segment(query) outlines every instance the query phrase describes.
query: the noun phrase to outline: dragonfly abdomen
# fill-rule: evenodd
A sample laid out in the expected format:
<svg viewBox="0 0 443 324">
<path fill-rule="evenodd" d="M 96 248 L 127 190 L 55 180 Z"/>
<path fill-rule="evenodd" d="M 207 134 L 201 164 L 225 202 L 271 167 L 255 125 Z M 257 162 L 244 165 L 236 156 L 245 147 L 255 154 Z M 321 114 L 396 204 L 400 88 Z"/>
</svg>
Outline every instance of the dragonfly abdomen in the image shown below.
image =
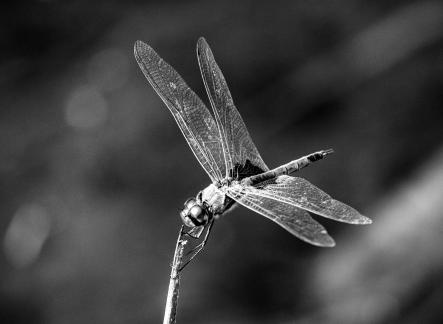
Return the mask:
<svg viewBox="0 0 443 324">
<path fill-rule="evenodd" d="M 243 180 L 243 183 L 247 185 L 255 185 L 262 182 L 276 177 L 282 175 L 287 175 L 308 166 L 312 163 L 319 160 L 323 159 L 327 155 L 333 153 L 333 149 L 327 149 L 329 150 L 324 150 L 313 153 L 298 159 L 290 162 L 278 167 L 263 173 L 256 175 L 250 177 Z"/>
</svg>

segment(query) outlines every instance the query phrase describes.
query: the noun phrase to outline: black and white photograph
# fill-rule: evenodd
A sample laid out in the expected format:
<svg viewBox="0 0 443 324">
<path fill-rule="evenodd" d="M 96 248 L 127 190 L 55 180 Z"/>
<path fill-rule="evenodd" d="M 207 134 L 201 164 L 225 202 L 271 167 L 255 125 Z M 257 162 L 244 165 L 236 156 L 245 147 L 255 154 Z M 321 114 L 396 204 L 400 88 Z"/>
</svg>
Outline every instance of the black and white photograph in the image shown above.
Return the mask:
<svg viewBox="0 0 443 324">
<path fill-rule="evenodd" d="M 443 3 L 439 1 L 297 1 L 88 1 L 31 0 L 0 4 L 0 323 L 17 324 L 131 323 L 336 324 L 407 324 L 443 322 L 443 55 Z"/>
</svg>

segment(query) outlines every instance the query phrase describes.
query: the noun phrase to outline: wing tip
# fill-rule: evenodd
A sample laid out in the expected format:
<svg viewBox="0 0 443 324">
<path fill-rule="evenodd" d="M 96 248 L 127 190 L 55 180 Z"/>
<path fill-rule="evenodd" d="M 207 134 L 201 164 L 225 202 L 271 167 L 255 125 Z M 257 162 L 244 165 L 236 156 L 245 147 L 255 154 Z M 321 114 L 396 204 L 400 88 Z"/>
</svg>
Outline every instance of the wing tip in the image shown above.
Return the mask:
<svg viewBox="0 0 443 324">
<path fill-rule="evenodd" d="M 197 41 L 197 44 L 203 44 L 207 43 L 205 38 L 202 36 L 200 36 Z"/>
<path fill-rule="evenodd" d="M 137 59 L 140 58 L 140 51 L 144 48 L 148 47 L 148 45 L 142 41 L 140 40 L 136 40 L 134 44 L 134 55 Z"/>
<path fill-rule="evenodd" d="M 373 223 L 372 219 L 371 219 L 367 217 L 365 217 L 364 220 L 365 221 L 361 224 L 368 225 L 369 225 Z"/>
<path fill-rule="evenodd" d="M 309 239 L 305 238 L 301 238 L 301 239 L 310 244 L 319 247 L 333 248 L 336 244 L 334 239 L 330 236 L 326 230 L 323 231 L 322 232 L 322 236 L 314 240 Z"/>
<path fill-rule="evenodd" d="M 308 241 L 306 242 L 317 247 L 331 248 L 336 246 L 336 244 L 333 238 L 328 235 L 328 237 L 325 237 L 323 241 Z"/>
<path fill-rule="evenodd" d="M 372 224 L 373 220 L 365 216 L 361 215 L 360 214 L 359 218 L 354 221 L 353 224 L 358 225 L 368 225 Z"/>
<path fill-rule="evenodd" d="M 330 248 L 335 247 L 336 244 L 334 239 L 328 235 L 325 239 L 325 241 L 320 245 L 318 246 Z"/>
<path fill-rule="evenodd" d="M 197 55 L 199 56 L 203 54 L 209 47 L 209 46 L 206 40 L 203 36 L 200 36 L 198 39 L 196 49 L 197 47 Z"/>
<path fill-rule="evenodd" d="M 140 40 L 136 40 L 134 44 L 134 49 L 136 49 L 144 45 L 145 44 L 144 42 Z"/>
<path fill-rule="evenodd" d="M 336 218 L 320 215 L 321 216 L 340 222 L 353 225 L 369 225 L 373 223 L 372 219 L 369 218 L 360 214 L 357 215 L 351 218 L 344 218 L 342 219 Z"/>
<path fill-rule="evenodd" d="M 326 245 L 325 245 L 322 247 L 328 248 L 332 248 L 336 246 L 335 240 L 334 242 L 333 240 L 330 244 Z"/>
</svg>

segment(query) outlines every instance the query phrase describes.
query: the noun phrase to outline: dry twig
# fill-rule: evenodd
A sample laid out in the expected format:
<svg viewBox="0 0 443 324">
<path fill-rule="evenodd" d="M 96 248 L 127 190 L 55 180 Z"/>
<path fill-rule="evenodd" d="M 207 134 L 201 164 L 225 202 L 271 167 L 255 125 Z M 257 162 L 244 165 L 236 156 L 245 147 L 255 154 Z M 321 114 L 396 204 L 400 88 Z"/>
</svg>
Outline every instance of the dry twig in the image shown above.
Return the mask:
<svg viewBox="0 0 443 324">
<path fill-rule="evenodd" d="M 168 292 L 165 309 L 163 324 L 174 324 L 176 321 L 176 314 L 178 302 L 179 292 L 179 282 L 180 276 L 179 271 L 181 267 L 184 249 L 187 240 L 183 240 L 184 226 L 182 226 L 179 233 L 177 240 L 175 251 L 173 259 L 169 285 Z"/>
</svg>

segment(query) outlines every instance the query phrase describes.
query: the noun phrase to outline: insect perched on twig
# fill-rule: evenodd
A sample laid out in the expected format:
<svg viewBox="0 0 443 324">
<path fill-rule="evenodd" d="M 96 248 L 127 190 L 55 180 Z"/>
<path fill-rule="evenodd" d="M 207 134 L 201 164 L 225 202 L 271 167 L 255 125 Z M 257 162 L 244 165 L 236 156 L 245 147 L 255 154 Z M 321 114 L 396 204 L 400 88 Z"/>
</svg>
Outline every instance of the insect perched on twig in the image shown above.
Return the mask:
<svg viewBox="0 0 443 324">
<path fill-rule="evenodd" d="M 140 41 L 136 42 L 134 50 L 136 59 L 146 78 L 169 109 L 177 123 L 195 156 L 211 179 L 211 184 L 186 201 L 180 215 L 185 225 L 191 229 L 186 233 L 190 237 L 198 239 L 206 228 L 206 233 L 201 243 L 194 248 L 187 261 L 181 266 L 180 271 L 203 249 L 207 241 L 215 220 L 232 208 L 236 204 L 242 205 L 272 220 L 300 239 L 316 246 L 329 247 L 336 245 L 323 226 L 310 217 L 309 212 L 338 221 L 353 224 L 370 224 L 371 220 L 349 206 L 336 200 L 303 178 L 288 175 L 332 153 L 330 149 L 313 153 L 270 170 L 260 156 L 234 103 L 224 77 L 214 58 L 211 50 L 204 38 L 199 38 L 197 45 L 197 55 L 200 69 L 213 111 L 213 117 L 201 100 L 189 87 L 177 72 L 167 63 L 148 45 Z"/>
</svg>

